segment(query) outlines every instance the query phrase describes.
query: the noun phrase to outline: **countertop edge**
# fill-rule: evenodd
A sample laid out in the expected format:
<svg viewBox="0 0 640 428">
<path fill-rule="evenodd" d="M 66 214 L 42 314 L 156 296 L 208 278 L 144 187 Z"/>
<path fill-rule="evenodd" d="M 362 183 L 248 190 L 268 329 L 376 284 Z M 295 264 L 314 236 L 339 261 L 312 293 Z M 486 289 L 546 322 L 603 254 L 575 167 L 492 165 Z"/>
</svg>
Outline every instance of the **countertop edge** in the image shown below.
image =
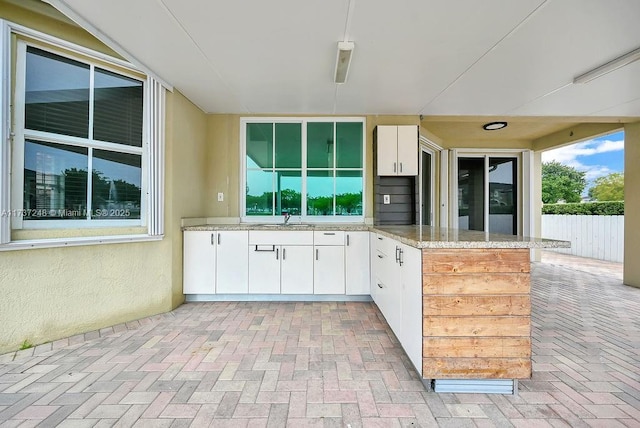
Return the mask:
<svg viewBox="0 0 640 428">
<path fill-rule="evenodd" d="M 418 249 L 533 249 L 556 248 L 570 248 L 570 242 L 537 238 L 518 237 L 523 240 L 511 240 L 510 235 L 489 235 L 487 240 L 468 240 L 463 237 L 453 240 L 436 238 L 442 229 L 434 229 L 438 232 L 429 235 L 434 239 L 424 240 L 413 239 L 395 231 L 385 230 L 385 226 L 372 226 L 364 224 L 315 224 L 311 226 L 306 226 L 294 224 L 286 225 L 277 224 L 266 226 L 261 224 L 244 224 L 211 224 L 181 227 L 183 231 L 323 231 L 332 230 L 349 232 L 350 231 L 367 231 L 377 233 Z M 456 235 L 474 234 L 478 236 L 478 232 L 447 229 Z M 415 227 L 405 225 L 406 229 L 405 234 L 415 233 Z M 395 229 L 401 229 L 403 226 L 391 226 Z"/>
</svg>

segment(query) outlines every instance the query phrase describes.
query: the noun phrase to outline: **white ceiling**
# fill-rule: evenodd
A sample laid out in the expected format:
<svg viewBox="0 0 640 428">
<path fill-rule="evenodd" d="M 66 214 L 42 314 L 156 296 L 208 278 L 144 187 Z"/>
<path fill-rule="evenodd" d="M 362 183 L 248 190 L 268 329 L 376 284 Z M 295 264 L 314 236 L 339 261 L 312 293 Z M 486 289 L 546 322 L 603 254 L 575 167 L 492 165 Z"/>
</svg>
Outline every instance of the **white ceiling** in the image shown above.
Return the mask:
<svg viewBox="0 0 640 428">
<path fill-rule="evenodd" d="M 573 78 L 640 46 L 640 0 L 274 0 L 109 0 L 47 0 L 61 11 L 116 43 L 115 50 L 147 67 L 208 113 L 343 114 L 383 114 L 624 117 L 640 116 L 640 60 L 586 84 L 572 85 Z M 356 42 L 347 84 L 333 84 L 337 42 L 346 39 Z"/>
</svg>

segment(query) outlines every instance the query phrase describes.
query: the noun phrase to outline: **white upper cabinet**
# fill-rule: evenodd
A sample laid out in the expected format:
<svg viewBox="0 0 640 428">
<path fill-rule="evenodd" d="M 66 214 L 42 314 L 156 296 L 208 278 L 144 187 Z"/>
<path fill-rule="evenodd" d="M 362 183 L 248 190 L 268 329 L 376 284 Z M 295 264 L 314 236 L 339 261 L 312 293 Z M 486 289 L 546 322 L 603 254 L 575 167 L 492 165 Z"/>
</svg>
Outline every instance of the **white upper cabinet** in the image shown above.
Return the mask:
<svg viewBox="0 0 640 428">
<path fill-rule="evenodd" d="M 377 128 L 377 175 L 382 176 L 413 176 L 418 175 L 418 130 L 416 125 L 379 125 Z"/>
</svg>

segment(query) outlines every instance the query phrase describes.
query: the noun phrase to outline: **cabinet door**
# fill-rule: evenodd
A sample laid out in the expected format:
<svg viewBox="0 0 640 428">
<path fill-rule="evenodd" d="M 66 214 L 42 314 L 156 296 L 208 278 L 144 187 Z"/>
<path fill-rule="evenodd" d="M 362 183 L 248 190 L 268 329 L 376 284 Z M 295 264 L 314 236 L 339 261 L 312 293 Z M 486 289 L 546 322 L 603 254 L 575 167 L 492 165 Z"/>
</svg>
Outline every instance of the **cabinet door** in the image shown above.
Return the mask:
<svg viewBox="0 0 640 428">
<path fill-rule="evenodd" d="M 345 294 L 344 246 L 314 246 L 314 294 Z"/>
<path fill-rule="evenodd" d="M 216 264 L 216 232 L 202 231 L 185 231 L 183 235 L 183 254 L 184 258 L 183 263 L 183 290 L 184 294 L 215 294 Z"/>
<path fill-rule="evenodd" d="M 401 272 L 402 288 L 402 323 L 401 334 L 399 338 L 404 349 L 418 372 L 422 374 L 422 350 L 423 336 L 422 331 L 423 315 L 422 284 L 422 255 L 421 250 L 402 244 L 401 246 L 402 252 L 401 256 L 402 264 L 400 268 Z"/>
<path fill-rule="evenodd" d="M 262 294 L 280 294 L 280 247 L 273 245 L 252 245 L 248 247 L 249 257 L 249 293 Z"/>
<path fill-rule="evenodd" d="M 314 263 L 313 246 L 281 246 L 281 294 L 313 294 L 313 278 Z"/>
<path fill-rule="evenodd" d="M 217 237 L 217 250 L 216 293 L 244 294 L 248 293 L 248 231 L 220 231 Z"/>
<path fill-rule="evenodd" d="M 398 175 L 410 176 L 414 176 L 418 175 L 418 131 L 416 125 L 407 125 L 403 126 L 398 126 L 397 136 L 397 159 L 398 165 L 397 167 Z"/>
<path fill-rule="evenodd" d="M 370 267 L 369 244 L 369 232 L 347 232 L 345 239 L 345 247 L 346 295 L 363 295 L 370 294 Z"/>
<path fill-rule="evenodd" d="M 397 175 L 398 166 L 397 161 L 397 126 L 377 126 L 376 148 L 377 152 L 377 175 L 382 176 L 388 176 Z"/>
</svg>

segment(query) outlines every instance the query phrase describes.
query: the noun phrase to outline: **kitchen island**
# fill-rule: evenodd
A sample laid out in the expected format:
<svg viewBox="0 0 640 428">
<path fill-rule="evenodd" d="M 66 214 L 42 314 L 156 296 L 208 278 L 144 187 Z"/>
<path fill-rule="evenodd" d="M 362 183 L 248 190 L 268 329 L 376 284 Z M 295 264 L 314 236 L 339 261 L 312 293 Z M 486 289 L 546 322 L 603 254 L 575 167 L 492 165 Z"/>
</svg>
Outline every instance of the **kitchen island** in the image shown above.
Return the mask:
<svg viewBox="0 0 640 428">
<path fill-rule="evenodd" d="M 422 226 L 368 226 L 360 224 L 284 225 L 254 225 L 248 224 L 220 225 L 209 224 L 183 228 L 186 232 L 202 232 L 206 244 L 216 245 L 226 241 L 220 234 L 233 231 L 247 241 L 235 246 L 233 257 L 238 272 L 237 260 L 246 258 L 247 286 L 239 293 L 210 295 L 211 300 L 238 298 L 244 300 L 356 300 L 364 297 L 373 299 L 424 381 L 454 379 L 456 383 L 461 380 L 486 381 L 479 389 L 486 390 L 495 381 L 531 378 L 531 335 L 530 250 L 536 248 L 554 248 L 569 247 L 567 242 L 517 236 Z M 297 258 L 295 266 L 307 266 L 294 275 L 289 275 L 286 260 L 295 253 Z M 187 240 L 185 237 L 185 282 L 193 265 L 189 261 Z M 267 286 L 265 272 L 272 272 L 277 277 Z M 287 276 L 295 277 L 295 287 L 285 280 Z M 217 289 L 228 290 L 223 278 Z M 257 266 L 260 275 L 252 275 L 252 265 Z M 473 386 L 463 386 L 463 390 L 473 391 Z M 265 257 L 274 263 L 265 266 Z M 310 271 L 310 276 L 299 276 Z"/>
</svg>

